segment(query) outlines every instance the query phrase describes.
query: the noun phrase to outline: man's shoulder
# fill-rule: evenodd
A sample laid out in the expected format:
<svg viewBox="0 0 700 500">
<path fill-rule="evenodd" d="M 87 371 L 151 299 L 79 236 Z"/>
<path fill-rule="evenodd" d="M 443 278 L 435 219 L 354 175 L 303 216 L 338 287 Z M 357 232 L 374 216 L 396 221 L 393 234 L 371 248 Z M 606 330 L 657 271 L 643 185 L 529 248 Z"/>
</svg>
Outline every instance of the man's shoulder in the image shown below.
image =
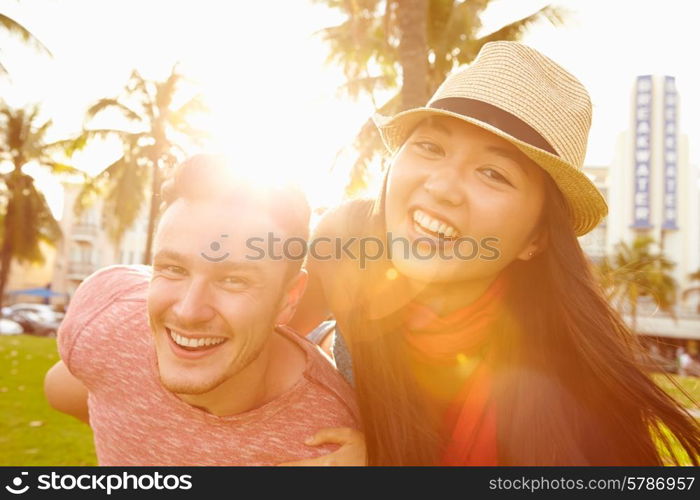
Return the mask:
<svg viewBox="0 0 700 500">
<path fill-rule="evenodd" d="M 121 327 L 124 319 L 133 313 L 144 312 L 147 289 L 151 274 L 149 266 L 129 265 L 116 265 L 100 269 L 91 275 L 82 282 L 71 299 L 58 332 L 58 346 L 62 358 L 71 369 L 72 353 L 79 338 L 84 337 L 83 332 L 89 329 L 107 332 L 113 332 Z M 110 336 L 105 335 L 97 337 L 92 334 L 88 335 L 90 347 L 94 347 Z"/>
<path fill-rule="evenodd" d="M 116 301 L 126 299 L 145 300 L 146 295 L 145 291 L 151 278 L 151 270 L 149 266 L 139 265 L 113 265 L 101 269 L 93 273 L 80 284 L 70 301 L 67 311 L 67 318 L 75 318 L 79 317 L 85 321 L 101 310 L 107 308 Z"/>
<path fill-rule="evenodd" d="M 85 279 L 78 288 L 73 299 L 84 299 L 86 295 L 90 297 L 99 296 L 121 297 L 126 293 L 134 289 L 148 284 L 152 275 L 151 267 L 144 265 L 112 265 L 99 269 Z"/>
</svg>

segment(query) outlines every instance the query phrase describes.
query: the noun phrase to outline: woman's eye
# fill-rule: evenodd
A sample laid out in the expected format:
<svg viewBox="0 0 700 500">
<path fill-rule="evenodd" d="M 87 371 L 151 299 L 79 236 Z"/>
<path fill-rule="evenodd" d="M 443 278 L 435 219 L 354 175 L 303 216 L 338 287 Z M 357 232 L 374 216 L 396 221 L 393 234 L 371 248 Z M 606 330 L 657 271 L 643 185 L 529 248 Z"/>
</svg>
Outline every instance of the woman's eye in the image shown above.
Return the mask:
<svg viewBox="0 0 700 500">
<path fill-rule="evenodd" d="M 497 171 L 491 168 L 484 168 L 480 170 L 488 177 L 496 181 L 512 186 L 512 184 L 501 174 Z"/>
<path fill-rule="evenodd" d="M 443 148 L 436 144 L 432 142 L 428 141 L 416 141 L 412 143 L 416 146 L 416 147 L 425 152 L 435 155 L 439 155 L 444 154 Z"/>
</svg>

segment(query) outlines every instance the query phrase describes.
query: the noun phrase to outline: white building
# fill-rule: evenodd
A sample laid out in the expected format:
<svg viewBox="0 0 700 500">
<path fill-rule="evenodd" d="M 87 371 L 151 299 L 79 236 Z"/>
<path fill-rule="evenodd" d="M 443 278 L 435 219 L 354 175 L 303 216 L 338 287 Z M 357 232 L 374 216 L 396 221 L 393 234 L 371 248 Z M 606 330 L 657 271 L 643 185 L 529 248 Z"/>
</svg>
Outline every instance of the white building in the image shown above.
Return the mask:
<svg viewBox="0 0 700 500">
<path fill-rule="evenodd" d="M 103 212 L 103 200 L 99 199 L 79 216 L 75 215 L 73 207 L 81 188 L 79 184 L 64 183 L 64 209 L 60 224 L 64 236 L 57 248 L 55 262 L 53 280 L 53 290 L 67 293 L 71 297 L 81 281 L 98 269 L 115 264 L 139 264 L 143 263 L 147 229 L 147 219 L 148 207 L 144 205 L 142 212 L 133 225 L 126 233 L 117 247 L 109 238 L 102 222 L 109 215 Z"/>
<path fill-rule="evenodd" d="M 639 76 L 630 98 L 630 126 L 619 135 L 613 159 L 609 167 L 584 167 L 585 171 L 602 191 L 609 205 L 609 215 L 600 226 L 580 240 L 583 247 L 594 260 L 614 253 L 616 244 L 622 241 L 630 243 L 640 234 L 648 234 L 661 244 L 664 255 L 676 265 L 672 273 L 679 286 L 679 301 L 678 314 L 693 323 L 684 327 L 689 331 L 697 330 L 696 336 L 700 339 L 700 318 L 694 318 L 700 298 L 697 293 L 684 300 L 680 299 L 682 292 L 693 286 L 688 276 L 700 268 L 700 172 L 697 166 L 689 164 L 688 151 L 688 138 L 678 129 L 679 113 L 682 108 L 673 76 Z M 654 328 L 660 335 L 671 336 L 679 324 L 670 322 L 665 327 L 659 326 L 659 313 L 649 309 L 647 316 L 653 315 L 656 322 Z"/>
</svg>

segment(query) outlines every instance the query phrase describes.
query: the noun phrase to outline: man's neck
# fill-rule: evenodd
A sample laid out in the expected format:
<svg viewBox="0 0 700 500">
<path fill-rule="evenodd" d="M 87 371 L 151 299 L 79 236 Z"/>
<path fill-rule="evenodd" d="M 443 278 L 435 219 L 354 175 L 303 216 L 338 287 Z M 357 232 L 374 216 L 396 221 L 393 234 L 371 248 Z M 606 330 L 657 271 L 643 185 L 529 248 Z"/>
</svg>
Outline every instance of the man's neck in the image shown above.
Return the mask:
<svg viewBox="0 0 700 500">
<path fill-rule="evenodd" d="M 255 409 L 275 399 L 292 387 L 303 374 L 306 361 L 306 354 L 290 340 L 279 333 L 273 331 L 267 344 L 258 357 L 237 374 L 207 393 L 197 395 L 177 394 L 179 398 L 189 404 L 217 416 L 237 415 Z"/>
</svg>

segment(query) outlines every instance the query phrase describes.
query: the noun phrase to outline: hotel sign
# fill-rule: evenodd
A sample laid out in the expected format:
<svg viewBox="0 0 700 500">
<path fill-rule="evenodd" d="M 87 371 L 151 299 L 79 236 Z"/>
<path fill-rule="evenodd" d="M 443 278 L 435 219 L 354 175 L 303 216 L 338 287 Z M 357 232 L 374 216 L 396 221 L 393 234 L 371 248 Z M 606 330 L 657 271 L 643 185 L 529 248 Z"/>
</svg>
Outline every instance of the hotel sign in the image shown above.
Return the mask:
<svg viewBox="0 0 700 500">
<path fill-rule="evenodd" d="M 652 95 L 652 79 L 651 74 L 637 77 L 635 104 L 634 165 L 634 190 L 633 221 L 632 228 L 639 229 L 651 229 L 650 216 L 650 189 L 651 167 Z"/>
<path fill-rule="evenodd" d="M 664 89 L 663 144 L 664 199 L 663 204 L 663 220 L 662 229 L 669 230 L 677 230 L 677 196 L 678 192 L 677 177 L 677 96 L 674 77 L 666 76 L 664 82 Z"/>
</svg>

